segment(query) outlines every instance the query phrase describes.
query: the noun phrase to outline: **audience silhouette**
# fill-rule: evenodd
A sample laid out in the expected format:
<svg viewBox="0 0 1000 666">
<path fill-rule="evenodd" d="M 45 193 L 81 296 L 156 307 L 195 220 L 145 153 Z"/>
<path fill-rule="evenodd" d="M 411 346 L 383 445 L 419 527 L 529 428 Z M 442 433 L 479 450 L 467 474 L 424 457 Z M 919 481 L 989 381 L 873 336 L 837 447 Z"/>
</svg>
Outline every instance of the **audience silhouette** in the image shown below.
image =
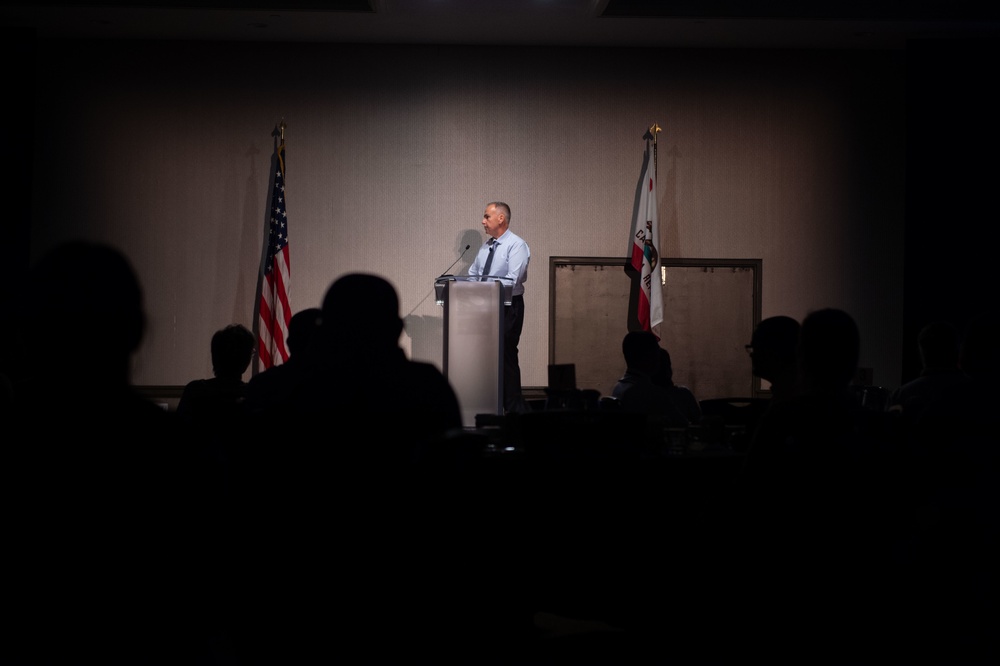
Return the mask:
<svg viewBox="0 0 1000 666">
<path fill-rule="evenodd" d="M 517 561 L 508 553 L 515 541 L 502 526 L 504 515 L 493 512 L 483 478 L 471 469 L 467 478 L 433 466 L 422 453 L 463 429 L 457 397 L 442 373 L 432 364 L 408 359 L 398 344 L 403 328 L 396 291 L 388 281 L 373 274 L 351 273 L 334 280 L 324 296 L 312 368 L 291 385 L 283 419 L 252 420 L 255 443 L 234 454 L 233 548 L 233 599 L 229 633 L 237 657 L 257 663 L 336 661 L 355 663 L 445 663 L 474 648 L 476 658 L 505 647 L 499 636 L 514 642 L 516 632 L 524 632 L 526 612 L 514 606 L 528 603 L 515 593 Z"/>
<path fill-rule="evenodd" d="M 917 340 L 922 369 L 918 377 L 902 385 L 892 392 L 887 403 L 887 409 L 898 414 L 905 436 L 910 440 L 916 433 L 916 425 L 927 405 L 954 391 L 957 384 L 968 381 L 968 375 L 962 371 L 959 362 L 961 336 L 957 328 L 951 322 L 940 320 L 929 323 L 920 330 Z"/>
<path fill-rule="evenodd" d="M 249 367 L 256 344 L 255 335 L 242 324 L 230 324 L 214 333 L 211 340 L 211 357 L 214 376 L 210 379 L 199 379 L 189 382 L 184 388 L 176 409 L 177 414 L 184 426 L 192 428 L 195 432 L 216 434 L 229 433 L 243 420 L 243 404 L 247 390 L 243 375 Z"/>
<path fill-rule="evenodd" d="M 941 444 L 957 441 L 966 442 L 981 442 L 996 441 L 996 434 L 990 424 L 993 418 L 993 413 L 990 407 L 1000 388 L 1000 337 L 996 337 L 1000 329 L 1000 310 L 986 310 L 973 317 L 966 330 L 960 346 L 958 365 L 966 379 L 957 381 L 941 396 L 926 404 L 923 412 L 918 419 L 918 428 L 924 435 L 925 442 L 932 438 Z"/>
<path fill-rule="evenodd" d="M 256 341 L 248 328 L 234 323 L 213 334 L 213 379 L 189 381 L 173 414 L 142 397 L 130 383 L 129 367 L 147 329 L 141 284 L 123 252 L 105 244 L 73 240 L 52 248 L 32 266 L 25 294 L 24 341 L 32 371 L 0 386 L 5 415 L 24 426 L 2 448 L 9 575 L 2 602 L 8 624 L 0 661 L 13 664 L 105 664 L 472 663 L 637 662 L 659 649 L 676 664 L 765 658 L 771 663 L 995 662 L 1000 655 L 991 639 L 997 610 L 1000 503 L 993 410 L 1000 384 L 1000 317 L 992 309 L 973 319 L 961 342 L 954 325 L 936 320 L 919 332 L 922 375 L 893 392 L 892 411 L 905 418 L 904 440 L 886 426 L 888 414 L 862 409 L 852 388 L 862 345 L 858 327 L 849 313 L 832 307 L 812 311 L 800 322 L 782 315 L 761 320 L 749 343 L 753 374 L 770 383 L 772 400 L 756 425 L 736 484 L 694 475 L 693 468 L 635 457 L 620 465 L 576 466 L 572 482 L 562 469 L 465 455 L 457 466 L 438 454 L 464 439 L 458 396 L 435 365 L 408 359 L 399 343 L 403 328 L 396 289 L 377 274 L 349 273 L 331 282 L 320 307 L 303 308 L 290 321 L 288 361 L 243 381 Z M 689 426 L 704 421 L 691 389 L 674 384 L 670 354 L 649 331 L 631 331 L 621 341 L 626 370 L 612 392 L 624 415 L 642 414 L 665 426 Z M 541 640 L 531 618 L 540 610 L 571 624 L 587 621 L 600 628 L 571 640 Z M 223 469 L 203 444 L 206 433 L 215 436 L 226 461 Z M 710 615 L 721 610 L 736 620 L 721 630 Z M 728 631 L 727 646 L 707 646 L 719 630 Z M 634 552 L 644 552 L 651 567 L 631 566 Z M 596 423 L 594 410 L 578 410 L 583 423 Z M 685 567 L 652 567 L 657 556 Z"/>
<path fill-rule="evenodd" d="M 144 337 L 146 321 L 140 282 L 124 254 L 112 246 L 80 240 L 55 245 L 32 265 L 27 281 L 23 318 L 26 350 L 32 359 L 31 372 L 14 385 L 12 398 L 20 426 L 7 434 L 4 447 L 5 537 L 4 638 L 2 661 L 17 663 L 183 663 L 210 657 L 217 629 L 213 622 L 218 600 L 204 571 L 213 563 L 213 507 L 208 503 L 211 467 L 178 436 L 174 415 L 141 396 L 130 384 L 130 361 Z"/>
<path fill-rule="evenodd" d="M 745 347 L 750 358 L 752 375 L 768 382 L 769 397 L 744 395 L 709 399 L 701 402 L 703 430 L 717 430 L 723 426 L 732 427 L 725 440 L 731 450 L 741 454 L 746 452 L 762 415 L 772 403 L 783 400 L 795 394 L 797 378 L 796 348 L 798 343 L 799 324 L 795 319 L 785 316 L 774 316 L 762 320 L 754 329 L 750 341 Z"/>
<path fill-rule="evenodd" d="M 851 388 L 859 359 L 860 335 L 854 319 L 842 309 L 826 308 L 810 312 L 801 323 L 797 348 L 799 393 L 774 402 L 761 418 L 748 450 L 744 493 L 737 511 L 749 558 L 744 599 L 752 607 L 761 594 L 773 600 L 774 612 L 753 618 L 751 638 L 759 647 L 772 642 L 788 652 L 775 654 L 776 659 L 843 661 L 858 649 L 876 663 L 884 656 L 875 651 L 888 648 L 884 614 L 895 610 L 901 583 L 892 553 L 901 536 L 900 511 L 908 509 L 897 493 L 890 446 L 879 421 L 859 404 Z M 839 613 L 849 612 L 853 618 L 851 632 L 837 632 Z M 774 630 L 780 626 L 787 639 L 779 642 Z"/>
<path fill-rule="evenodd" d="M 332 283 L 324 298 L 317 350 L 318 371 L 311 373 L 295 390 L 293 412 L 304 419 L 321 418 L 329 424 L 335 419 L 341 428 L 353 422 L 366 428 L 389 419 L 408 423 L 408 434 L 405 441 L 384 440 L 378 444 L 371 442 L 344 448 L 344 453 L 410 461 L 423 445 L 432 444 L 452 431 L 463 428 L 458 399 L 444 375 L 432 364 L 408 359 L 399 344 L 404 322 L 399 315 L 398 297 L 393 286 L 382 277 L 353 272 Z"/>
<path fill-rule="evenodd" d="M 798 321 L 791 317 L 779 315 L 763 319 L 754 330 L 748 348 L 751 359 L 752 374 L 768 382 L 772 401 L 781 401 L 795 395 L 797 391 L 797 362 L 796 353 L 800 325 Z"/>
<path fill-rule="evenodd" d="M 281 418 L 289 407 L 288 401 L 297 384 L 314 368 L 315 362 L 314 358 L 321 318 L 321 309 L 316 306 L 298 311 L 291 317 L 286 342 L 289 355 L 284 363 L 270 367 L 253 376 L 247 383 L 245 409 L 252 418 Z"/>
<path fill-rule="evenodd" d="M 664 426 L 673 427 L 682 427 L 693 424 L 684 410 L 674 402 L 671 391 L 653 381 L 661 363 L 659 339 L 651 331 L 629 331 L 623 338 L 621 347 L 626 366 L 625 372 L 612 389 L 612 397 L 616 398 L 622 410 L 654 417 L 661 420 Z"/>
<path fill-rule="evenodd" d="M 711 399 L 702 403 L 705 425 L 710 426 L 713 419 L 736 428 L 728 440 L 731 450 L 744 454 L 748 448 L 761 417 L 773 403 L 783 401 L 797 393 L 797 367 L 796 350 L 798 342 L 799 324 L 795 319 L 785 316 L 774 316 L 762 320 L 753 331 L 750 342 L 745 346 L 751 361 L 751 374 L 767 382 L 768 397 L 740 397 Z"/>
<path fill-rule="evenodd" d="M 850 386 L 855 375 L 860 346 L 860 336 L 856 324 L 849 314 L 841 310 L 827 308 L 811 312 L 801 326 L 796 349 L 797 380 L 798 391 L 779 402 L 774 402 L 759 423 L 748 453 L 748 461 L 763 471 L 786 462 L 799 463 L 813 457 L 833 454 L 840 456 L 849 453 L 847 444 L 856 432 L 856 398 Z"/>
<path fill-rule="evenodd" d="M 675 384 L 673 377 L 672 359 L 667 349 L 659 347 L 659 360 L 657 368 L 652 377 L 653 383 L 665 389 L 668 393 L 671 402 L 676 408 L 687 420 L 689 424 L 695 425 L 700 423 L 702 418 L 702 411 L 698 400 L 691 389 L 686 386 Z"/>
<path fill-rule="evenodd" d="M 996 640 L 997 601 L 1000 590 L 996 564 L 1000 559 L 1000 438 L 997 433 L 995 407 L 1000 396 L 1000 311 L 993 309 L 979 313 L 971 319 L 960 344 L 959 365 L 968 379 L 949 383 L 945 390 L 922 406 L 913 437 L 920 472 L 916 480 L 921 499 L 916 538 L 908 544 L 910 572 L 920 576 L 921 584 L 910 600 L 916 624 L 925 636 L 924 646 L 941 661 L 950 660 L 954 663 L 1000 663 L 1000 645 Z"/>
</svg>

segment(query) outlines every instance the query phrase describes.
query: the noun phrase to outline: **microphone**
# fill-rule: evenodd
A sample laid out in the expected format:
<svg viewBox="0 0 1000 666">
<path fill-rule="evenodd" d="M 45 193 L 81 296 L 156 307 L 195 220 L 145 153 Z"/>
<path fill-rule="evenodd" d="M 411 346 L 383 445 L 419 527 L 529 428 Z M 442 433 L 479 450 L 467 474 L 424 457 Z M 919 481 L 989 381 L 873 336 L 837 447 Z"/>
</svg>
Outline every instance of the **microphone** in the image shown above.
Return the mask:
<svg viewBox="0 0 1000 666">
<path fill-rule="evenodd" d="M 449 277 L 448 271 L 456 265 L 462 258 L 467 251 L 472 246 L 468 243 L 463 250 L 460 255 L 438 278 Z"/>
</svg>

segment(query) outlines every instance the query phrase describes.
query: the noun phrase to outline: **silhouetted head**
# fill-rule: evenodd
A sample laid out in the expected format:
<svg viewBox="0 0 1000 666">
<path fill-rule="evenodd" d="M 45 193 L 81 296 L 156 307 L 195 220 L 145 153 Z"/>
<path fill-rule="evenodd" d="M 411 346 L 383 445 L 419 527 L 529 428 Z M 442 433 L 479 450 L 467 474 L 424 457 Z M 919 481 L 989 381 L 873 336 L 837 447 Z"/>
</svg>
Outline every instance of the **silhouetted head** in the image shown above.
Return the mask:
<svg viewBox="0 0 1000 666">
<path fill-rule="evenodd" d="M 256 344 L 255 338 L 252 332 L 244 326 L 239 324 L 231 324 L 213 334 L 211 342 L 211 354 L 213 366 L 213 372 L 216 377 L 223 377 L 239 379 L 249 367 Z"/>
<path fill-rule="evenodd" d="M 322 310 L 314 307 L 301 310 L 293 315 L 290 320 L 288 330 L 288 336 L 286 344 L 291 355 L 307 349 L 319 329 Z"/>
<path fill-rule="evenodd" d="M 791 317 L 779 315 L 763 319 L 754 330 L 748 348 L 751 358 L 753 374 L 772 382 L 776 377 L 788 374 L 794 375 L 796 368 L 796 353 L 800 329 L 800 323 Z"/>
<path fill-rule="evenodd" d="M 845 311 L 833 308 L 826 308 L 810 312 L 801 324 L 798 349 L 799 367 L 807 389 L 820 390 L 846 388 L 856 376 L 860 347 L 860 334 L 854 319 Z"/>
<path fill-rule="evenodd" d="M 114 247 L 101 243 L 76 240 L 62 243 L 50 249 L 30 269 L 25 310 L 25 327 L 27 343 L 35 367 L 66 372 L 83 371 L 91 381 L 105 375 L 115 381 L 128 381 L 128 358 L 139 348 L 146 326 L 141 287 L 136 274 L 124 254 Z"/>
<path fill-rule="evenodd" d="M 659 362 L 653 378 L 654 383 L 666 387 L 673 386 L 673 373 L 671 357 L 667 349 L 658 346 Z"/>
<path fill-rule="evenodd" d="M 655 373 L 659 364 L 660 348 L 658 338 L 651 331 L 630 331 L 624 337 L 622 343 L 622 351 L 628 369 L 641 371 L 651 375 Z"/>
<path fill-rule="evenodd" d="M 350 347 L 371 349 L 396 348 L 403 329 L 403 321 L 399 315 L 399 301 L 394 287 L 385 279 L 376 275 L 361 273 L 353 273 L 342 276 L 329 287 L 322 304 L 321 330 L 325 341 L 336 346 L 331 352 L 350 354 Z"/>
</svg>

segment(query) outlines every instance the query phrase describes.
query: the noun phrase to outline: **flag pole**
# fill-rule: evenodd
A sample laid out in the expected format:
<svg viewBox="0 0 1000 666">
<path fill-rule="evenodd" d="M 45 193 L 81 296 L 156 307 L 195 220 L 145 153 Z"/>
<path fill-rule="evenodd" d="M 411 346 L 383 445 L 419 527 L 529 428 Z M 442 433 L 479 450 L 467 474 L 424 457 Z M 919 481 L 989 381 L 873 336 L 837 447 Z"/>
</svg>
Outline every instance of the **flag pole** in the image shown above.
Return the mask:
<svg viewBox="0 0 1000 666">
<path fill-rule="evenodd" d="M 653 141 L 653 154 L 654 178 L 658 184 L 657 134 L 663 130 L 655 121 L 652 126 L 650 126 L 649 131 L 652 135 Z M 666 276 L 665 272 L 665 268 L 661 262 L 658 267 L 660 274 L 660 282 L 661 286 L 665 284 L 665 280 Z M 659 237 L 653 240 L 658 245 L 659 243 Z M 655 198 L 656 194 L 654 191 L 653 195 Z"/>
<path fill-rule="evenodd" d="M 653 144 L 654 176 L 658 176 L 657 171 L 657 134 L 663 129 L 655 122 L 651 127 L 650 125 L 649 131 L 652 136 Z"/>
<path fill-rule="evenodd" d="M 285 140 L 284 136 L 287 125 L 283 116 L 279 124 L 279 149 L 278 153 L 279 165 L 283 177 L 285 172 L 284 157 Z"/>
</svg>

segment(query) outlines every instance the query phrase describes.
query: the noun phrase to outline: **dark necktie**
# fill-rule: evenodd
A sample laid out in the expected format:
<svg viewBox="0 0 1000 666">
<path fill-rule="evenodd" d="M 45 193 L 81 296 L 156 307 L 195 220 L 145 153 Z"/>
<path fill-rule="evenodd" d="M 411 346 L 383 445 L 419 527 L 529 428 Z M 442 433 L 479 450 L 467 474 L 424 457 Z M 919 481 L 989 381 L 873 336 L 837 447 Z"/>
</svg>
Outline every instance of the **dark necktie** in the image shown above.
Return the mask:
<svg viewBox="0 0 1000 666">
<path fill-rule="evenodd" d="M 481 281 L 485 280 L 490 271 L 496 245 L 496 240 L 491 238 L 488 257 L 484 266 L 481 277 Z"/>
</svg>

